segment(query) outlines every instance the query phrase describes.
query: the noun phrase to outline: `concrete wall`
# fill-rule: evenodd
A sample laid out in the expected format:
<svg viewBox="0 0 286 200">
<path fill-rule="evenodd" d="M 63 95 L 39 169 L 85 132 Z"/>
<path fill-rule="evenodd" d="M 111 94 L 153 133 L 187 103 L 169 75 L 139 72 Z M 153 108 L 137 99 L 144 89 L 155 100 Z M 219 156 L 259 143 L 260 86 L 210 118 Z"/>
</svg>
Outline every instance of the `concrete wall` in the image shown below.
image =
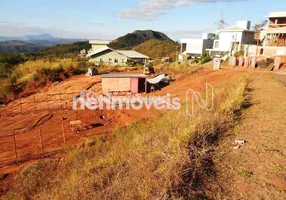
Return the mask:
<svg viewBox="0 0 286 200">
<path fill-rule="evenodd" d="M 186 40 L 181 40 L 181 43 L 186 44 L 186 48 L 185 52 L 181 52 L 183 53 L 190 54 L 197 54 L 201 55 L 202 54 L 203 44 L 203 40 L 201 39 L 184 39 Z"/>
<path fill-rule="evenodd" d="M 221 51 L 230 51 L 232 47 L 232 42 L 241 42 L 242 38 L 242 32 L 220 32 L 219 35 L 219 48 L 217 48 Z"/>
<path fill-rule="evenodd" d="M 254 34 L 250 32 L 244 32 L 242 35 L 242 44 L 254 44 Z"/>
<path fill-rule="evenodd" d="M 102 90 L 104 94 L 106 94 L 110 92 L 118 92 L 118 91 L 122 92 L 126 92 L 131 91 L 131 78 L 102 78 Z"/>
<path fill-rule="evenodd" d="M 185 44 L 186 46 L 185 51 L 181 52 L 181 53 L 197 55 L 202 55 L 206 50 L 208 47 L 213 45 L 213 41 L 215 40 L 201 39 L 183 39 L 180 41 L 182 44 L 182 48 Z M 181 49 L 184 50 L 184 48 Z"/>
<path fill-rule="evenodd" d="M 214 51 L 218 50 L 221 51 L 230 51 L 231 49 L 235 50 L 239 50 L 240 49 L 240 45 L 245 44 L 253 44 L 254 42 L 254 33 L 250 32 L 220 32 L 219 37 L 219 47 L 217 48 L 216 49 L 214 44 Z M 238 44 L 233 46 L 233 43 L 238 43 Z M 238 49 L 235 49 L 236 48 Z"/>
<path fill-rule="evenodd" d="M 246 56 L 247 56 L 247 52 L 249 57 L 254 56 L 256 55 L 256 51 L 257 52 L 257 56 L 271 57 L 280 56 L 286 56 L 286 47 L 278 47 L 262 46 L 250 45 L 244 45 L 243 48 L 244 51 Z"/>
</svg>

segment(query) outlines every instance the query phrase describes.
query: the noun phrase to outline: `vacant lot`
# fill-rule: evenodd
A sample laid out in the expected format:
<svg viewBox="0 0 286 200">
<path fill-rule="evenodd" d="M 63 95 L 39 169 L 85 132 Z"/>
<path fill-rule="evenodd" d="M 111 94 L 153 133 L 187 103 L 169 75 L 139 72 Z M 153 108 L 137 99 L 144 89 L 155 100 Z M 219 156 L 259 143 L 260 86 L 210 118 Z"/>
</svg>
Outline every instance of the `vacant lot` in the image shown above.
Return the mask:
<svg viewBox="0 0 286 200">
<path fill-rule="evenodd" d="M 184 111 L 178 114 L 171 112 L 150 110 L 132 111 L 90 111 L 76 112 L 69 110 L 62 111 L 52 110 L 54 117 L 42 126 L 46 148 L 52 150 L 64 147 L 61 129 L 62 123 L 67 131 L 67 144 L 74 144 L 81 143 L 80 147 L 73 150 L 68 150 L 68 156 L 63 155 L 26 168 L 27 163 L 22 163 L 20 167 L 12 166 L 1 168 L 2 180 L 0 184 L 3 193 L 9 190 L 15 182 L 14 176 L 24 169 L 21 173 L 22 180 L 25 186 L 16 185 L 13 191 L 14 198 L 24 195 L 28 198 L 61 198 L 67 195 L 76 198 L 99 198 L 103 199 L 118 198 L 135 198 L 139 199 L 172 197 L 212 199 L 285 199 L 286 158 L 284 144 L 285 139 L 286 90 L 284 86 L 270 75 L 251 71 L 226 70 L 214 71 L 204 69 L 194 74 L 186 75 L 174 82 L 169 86 L 149 95 L 159 96 L 169 93 L 184 100 L 188 89 L 192 89 L 200 92 L 204 91 L 206 83 L 214 84 L 218 95 L 216 100 L 217 110 L 210 113 L 203 113 L 199 119 L 191 119 L 187 120 Z M 93 84 L 94 90 L 100 88 L 100 76 L 88 79 L 83 76 L 79 76 L 55 86 L 44 92 L 52 92 L 81 90 Z M 37 142 L 39 138 L 37 128 L 34 135 L 22 134 L 17 139 L 18 149 L 22 155 L 41 150 Z M 14 127 L 14 122 L 18 129 L 23 129 L 43 115 L 46 112 L 38 112 L 30 115 L 16 116 L 8 121 L 5 117 L 0 123 L 1 127 Z M 69 130 L 69 121 L 81 119 L 85 125 L 102 124 L 77 134 L 72 134 Z M 238 111 L 242 100 L 240 92 L 236 93 L 241 86 L 240 77 L 244 74 L 248 74 L 248 83 L 246 92 L 247 98 L 242 111 Z M 0 149 L 5 148 L 0 157 L 13 156 L 13 143 L 11 140 L 8 151 L 6 142 L 2 143 Z M 242 145 L 239 149 L 234 149 L 232 142 L 237 139 L 245 140 L 246 144 Z M 105 137 L 93 138 L 95 134 L 100 135 L 104 133 Z M 191 133 L 198 136 L 191 140 Z M 225 109 L 229 110 L 224 114 L 220 113 Z M 212 140 L 207 140 L 211 133 Z M 67 118 L 63 123 L 62 117 Z M 105 120 L 99 117 L 106 116 Z"/>
</svg>

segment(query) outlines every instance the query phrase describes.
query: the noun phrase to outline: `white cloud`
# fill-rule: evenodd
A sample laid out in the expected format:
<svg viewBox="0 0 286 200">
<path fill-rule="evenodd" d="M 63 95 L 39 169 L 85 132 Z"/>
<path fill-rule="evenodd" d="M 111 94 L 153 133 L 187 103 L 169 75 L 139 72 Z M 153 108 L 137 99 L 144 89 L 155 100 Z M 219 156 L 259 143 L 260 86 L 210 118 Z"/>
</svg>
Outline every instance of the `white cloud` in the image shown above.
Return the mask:
<svg viewBox="0 0 286 200">
<path fill-rule="evenodd" d="M 175 8 L 180 7 L 188 6 L 193 3 L 207 3 L 228 2 L 249 1 L 247 0 L 150 0 L 148 1 L 142 2 L 135 8 L 131 9 L 127 9 L 118 13 L 118 16 L 122 18 L 132 19 L 147 20 L 151 20 L 155 19 L 164 14 L 166 14 L 167 11 Z"/>
</svg>

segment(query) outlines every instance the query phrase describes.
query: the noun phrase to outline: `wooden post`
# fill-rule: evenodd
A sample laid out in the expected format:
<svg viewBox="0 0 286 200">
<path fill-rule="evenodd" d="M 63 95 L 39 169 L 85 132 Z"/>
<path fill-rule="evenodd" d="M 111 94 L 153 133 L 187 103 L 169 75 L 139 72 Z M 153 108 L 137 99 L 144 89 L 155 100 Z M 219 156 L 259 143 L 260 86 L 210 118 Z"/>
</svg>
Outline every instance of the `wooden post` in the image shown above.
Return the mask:
<svg viewBox="0 0 286 200">
<path fill-rule="evenodd" d="M 16 140 L 16 135 L 14 130 L 13 133 L 13 137 L 14 151 L 16 159 L 17 166 L 19 163 L 18 154 L 17 153 Z"/>
<path fill-rule="evenodd" d="M 22 98 L 20 98 L 20 108 L 21 116 L 23 114 L 22 111 Z"/>
<path fill-rule="evenodd" d="M 59 93 L 59 97 L 60 107 L 61 111 L 62 109 L 61 96 L 61 93 Z"/>
<path fill-rule="evenodd" d="M 66 144 L 66 139 L 65 135 L 64 124 L 62 122 L 62 130 L 63 136 L 64 144 Z"/>
<path fill-rule="evenodd" d="M 49 106 L 49 97 L 47 93 L 47 98 L 46 99 L 47 103 L 47 107 L 48 111 L 50 111 Z"/>
<path fill-rule="evenodd" d="M 36 111 L 36 104 L 35 106 L 36 103 L 35 98 L 35 94 L 33 94 L 33 98 L 34 108 L 34 114 Z"/>
<path fill-rule="evenodd" d="M 40 136 L 41 148 L 42 158 L 44 158 L 44 146 L 43 142 L 42 131 L 40 127 L 39 134 L 40 132 Z"/>
</svg>

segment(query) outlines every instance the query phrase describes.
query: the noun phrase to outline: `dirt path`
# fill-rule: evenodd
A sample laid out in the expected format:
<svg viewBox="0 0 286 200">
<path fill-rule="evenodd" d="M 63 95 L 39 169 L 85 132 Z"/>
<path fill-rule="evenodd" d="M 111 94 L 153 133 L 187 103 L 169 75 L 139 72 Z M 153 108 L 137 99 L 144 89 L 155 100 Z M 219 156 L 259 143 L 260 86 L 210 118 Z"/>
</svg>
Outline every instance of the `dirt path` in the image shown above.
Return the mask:
<svg viewBox="0 0 286 200">
<path fill-rule="evenodd" d="M 216 187 L 221 189 L 212 192 L 211 196 L 217 199 L 286 199 L 286 107 L 286 88 L 278 81 L 270 75 L 257 74 L 250 76 L 249 91 L 250 96 L 249 103 L 243 113 L 241 120 L 228 137 L 217 150 L 215 160 L 215 164 L 218 171 L 217 176 Z M 236 139 L 246 140 L 248 142 L 239 149 L 234 149 L 231 143 Z"/>
</svg>

